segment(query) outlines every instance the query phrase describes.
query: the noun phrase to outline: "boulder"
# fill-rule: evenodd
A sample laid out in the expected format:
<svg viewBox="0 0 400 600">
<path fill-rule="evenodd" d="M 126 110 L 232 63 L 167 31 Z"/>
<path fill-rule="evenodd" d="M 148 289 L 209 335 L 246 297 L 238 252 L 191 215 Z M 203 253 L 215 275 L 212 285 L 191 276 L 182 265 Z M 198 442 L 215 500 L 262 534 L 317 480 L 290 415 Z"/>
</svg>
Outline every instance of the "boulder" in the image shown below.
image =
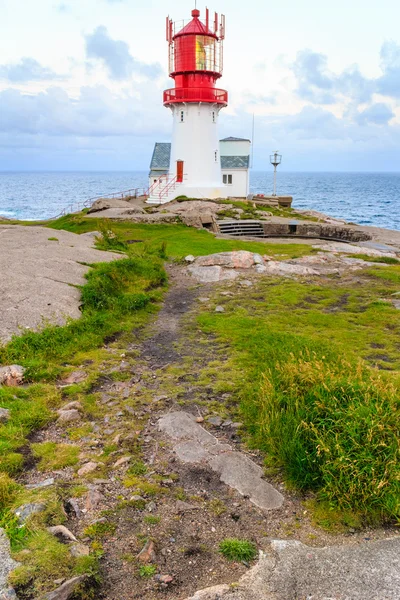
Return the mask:
<svg viewBox="0 0 400 600">
<path fill-rule="evenodd" d="M 36 600 L 68 600 L 74 596 L 78 590 L 79 586 L 83 585 L 88 579 L 88 575 L 80 575 L 69 580 L 64 583 L 59 587 L 55 590 L 47 593 L 41 596 Z"/>
<path fill-rule="evenodd" d="M 112 208 L 122 208 L 129 209 L 133 213 L 143 214 L 145 211 L 139 207 L 132 206 L 127 200 L 119 199 L 114 199 L 102 198 L 95 201 L 89 210 L 88 214 L 99 212 Z"/>
<path fill-rule="evenodd" d="M 80 370 L 76 371 L 75 371 L 70 374 L 59 383 L 64 386 L 72 385 L 76 384 L 81 383 L 87 378 L 87 376 L 86 372 Z"/>
<path fill-rule="evenodd" d="M 59 410 L 58 413 L 59 416 L 57 422 L 60 423 L 68 423 L 80 420 L 81 416 L 80 412 L 75 409 L 71 409 L 73 410 Z"/>
<path fill-rule="evenodd" d="M 98 464 L 94 462 L 88 462 L 79 469 L 77 473 L 79 477 L 83 477 L 93 472 L 98 468 Z"/>
<path fill-rule="evenodd" d="M 0 528 L 0 600 L 9 600 L 16 599 L 17 597 L 13 589 L 8 584 L 8 578 L 11 572 L 19 566 L 19 563 L 15 562 L 11 557 L 10 542 L 4 530 Z"/>
<path fill-rule="evenodd" d="M 197 266 L 197 263 L 188 268 L 189 273 L 198 281 L 202 283 L 209 283 L 216 282 L 224 280 L 230 280 L 235 279 L 239 274 L 232 269 L 224 269 L 220 266 L 211 266 L 207 267 Z"/>
<path fill-rule="evenodd" d="M 154 562 L 156 558 L 154 542 L 152 540 L 148 540 L 143 548 L 137 557 L 139 561 L 145 564 L 150 562 Z"/>
<path fill-rule="evenodd" d="M 23 383 L 25 368 L 19 365 L 12 365 L 10 366 L 0 367 L 0 385 L 2 385 L 10 387 L 14 387 L 22 384 Z"/>
<path fill-rule="evenodd" d="M 23 505 L 18 508 L 13 513 L 18 517 L 20 526 L 23 526 L 28 520 L 32 515 L 38 514 L 46 509 L 46 505 L 42 503 L 32 503 Z"/>
<path fill-rule="evenodd" d="M 245 251 L 234 251 L 232 252 L 226 252 L 214 254 L 197 258 L 196 261 L 196 266 L 206 267 L 207 266 L 221 266 L 226 268 L 241 269 L 250 269 L 255 263 L 255 255 L 258 261 L 258 256 L 251 252 Z"/>
<path fill-rule="evenodd" d="M 86 499 L 85 507 L 87 511 L 95 511 L 104 500 L 104 496 L 100 493 L 98 489 L 93 486 L 92 485 L 89 489 Z"/>
</svg>

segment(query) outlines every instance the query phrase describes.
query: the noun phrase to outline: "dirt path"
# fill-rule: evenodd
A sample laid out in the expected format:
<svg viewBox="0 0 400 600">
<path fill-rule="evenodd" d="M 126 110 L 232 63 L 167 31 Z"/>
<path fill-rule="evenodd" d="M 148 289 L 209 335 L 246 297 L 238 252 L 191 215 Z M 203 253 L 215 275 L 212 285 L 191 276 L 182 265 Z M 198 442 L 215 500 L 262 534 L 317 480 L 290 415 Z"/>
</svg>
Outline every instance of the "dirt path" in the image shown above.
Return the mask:
<svg viewBox="0 0 400 600">
<path fill-rule="evenodd" d="M 200 589 L 219 584 L 236 582 L 249 568 L 250 564 L 229 562 L 218 552 L 219 544 L 224 538 L 238 538 L 251 541 L 260 549 L 267 549 L 271 539 L 298 540 L 309 546 L 356 544 L 360 541 L 387 537 L 388 531 L 358 532 L 335 536 L 313 526 L 301 497 L 289 493 L 278 478 L 270 483 L 285 496 L 281 508 L 265 511 L 221 481 L 219 475 L 206 464 L 192 464 L 178 460 L 171 439 L 159 430 L 159 419 L 169 413 L 184 411 L 216 437 L 220 444 L 229 444 L 232 449 L 243 452 L 261 467 L 263 458 L 256 452 L 250 454 L 244 445 L 238 428 L 235 395 L 236 381 L 229 381 L 229 350 L 198 329 L 196 321 L 197 307 L 219 292 L 225 293 L 226 285 L 200 286 L 193 283 L 179 266 L 170 269 L 170 289 L 160 312 L 146 331 L 134 332 L 126 339 L 112 341 L 107 347 L 108 358 L 102 365 L 103 376 L 90 388 L 90 394 L 96 398 L 96 407 L 90 417 L 91 433 L 79 437 L 82 464 L 97 463 L 98 469 L 80 479 L 88 485 L 88 491 L 75 499 L 81 514 L 69 510 L 67 525 L 83 543 L 95 545 L 103 553 L 102 564 L 103 582 L 98 597 L 104 600 L 182 600 Z M 76 482 L 75 470 L 71 468 L 58 473 L 39 474 L 33 470 L 26 478 L 26 484 L 53 475 L 65 484 Z M 66 430 L 55 424 L 35 439 L 67 441 Z M 231 282 L 229 294 L 240 293 L 240 283 Z M 137 558 L 144 547 L 146 552 Z"/>
</svg>

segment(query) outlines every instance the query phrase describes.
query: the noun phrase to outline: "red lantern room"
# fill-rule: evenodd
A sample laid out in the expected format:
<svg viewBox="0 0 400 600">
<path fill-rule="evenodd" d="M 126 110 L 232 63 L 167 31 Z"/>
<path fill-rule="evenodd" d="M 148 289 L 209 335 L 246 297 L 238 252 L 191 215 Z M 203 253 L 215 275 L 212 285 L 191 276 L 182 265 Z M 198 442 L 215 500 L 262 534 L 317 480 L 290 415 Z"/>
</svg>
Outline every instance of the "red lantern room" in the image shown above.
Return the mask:
<svg viewBox="0 0 400 600">
<path fill-rule="evenodd" d="M 205 21 L 200 20 L 200 11 L 195 8 L 192 12 L 192 20 L 187 23 L 175 23 L 167 17 L 167 40 L 169 44 L 169 69 L 170 75 L 175 81 L 175 88 L 164 91 L 164 106 L 179 103 L 208 103 L 226 106 L 228 101 L 228 95 L 227 91 L 216 88 L 216 82 L 222 76 L 223 66 L 223 42 L 225 35 L 225 18 L 222 14 L 220 22 L 217 12 L 211 23 L 209 11 L 207 8 Z"/>
</svg>

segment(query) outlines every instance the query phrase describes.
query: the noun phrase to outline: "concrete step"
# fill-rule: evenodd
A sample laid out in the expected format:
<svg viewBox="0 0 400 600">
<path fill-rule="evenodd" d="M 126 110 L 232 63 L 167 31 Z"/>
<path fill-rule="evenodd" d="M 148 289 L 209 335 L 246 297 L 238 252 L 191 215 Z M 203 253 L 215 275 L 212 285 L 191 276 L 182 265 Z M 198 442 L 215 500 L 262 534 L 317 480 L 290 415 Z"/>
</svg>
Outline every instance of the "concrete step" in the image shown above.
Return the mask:
<svg viewBox="0 0 400 600">
<path fill-rule="evenodd" d="M 264 229 L 262 223 L 256 221 L 245 220 L 241 221 L 223 221 L 217 222 L 221 233 L 236 236 L 246 236 L 264 237 Z"/>
</svg>

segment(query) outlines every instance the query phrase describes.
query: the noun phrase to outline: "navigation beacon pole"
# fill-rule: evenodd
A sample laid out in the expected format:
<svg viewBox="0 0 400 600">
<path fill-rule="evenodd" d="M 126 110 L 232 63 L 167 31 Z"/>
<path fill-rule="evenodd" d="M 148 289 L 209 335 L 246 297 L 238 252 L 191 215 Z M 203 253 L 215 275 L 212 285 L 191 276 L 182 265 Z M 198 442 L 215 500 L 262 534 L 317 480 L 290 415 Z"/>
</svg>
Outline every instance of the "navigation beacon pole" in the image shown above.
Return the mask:
<svg viewBox="0 0 400 600">
<path fill-rule="evenodd" d="M 169 47 L 169 72 L 175 83 L 175 88 L 164 91 L 164 105 L 172 110 L 173 128 L 169 178 L 171 188 L 176 184 L 175 194 L 207 198 L 227 197 L 227 189 L 222 182 L 221 165 L 219 147 L 218 122 L 220 110 L 228 104 L 228 92 L 217 88 L 216 84 L 223 72 L 223 41 L 225 37 L 225 18 L 223 14 L 219 20 L 218 13 L 210 20 L 210 10 L 206 9 L 205 20 L 200 20 L 200 12 L 196 7 L 192 12 L 192 19 L 187 23 L 175 23 L 168 17 L 166 22 Z"/>
<path fill-rule="evenodd" d="M 277 196 L 276 195 L 277 171 L 277 167 L 281 164 L 282 157 L 283 156 L 278 154 L 278 151 L 275 151 L 274 154 L 270 155 L 270 162 L 274 167 L 274 183 L 273 196 Z"/>
</svg>

